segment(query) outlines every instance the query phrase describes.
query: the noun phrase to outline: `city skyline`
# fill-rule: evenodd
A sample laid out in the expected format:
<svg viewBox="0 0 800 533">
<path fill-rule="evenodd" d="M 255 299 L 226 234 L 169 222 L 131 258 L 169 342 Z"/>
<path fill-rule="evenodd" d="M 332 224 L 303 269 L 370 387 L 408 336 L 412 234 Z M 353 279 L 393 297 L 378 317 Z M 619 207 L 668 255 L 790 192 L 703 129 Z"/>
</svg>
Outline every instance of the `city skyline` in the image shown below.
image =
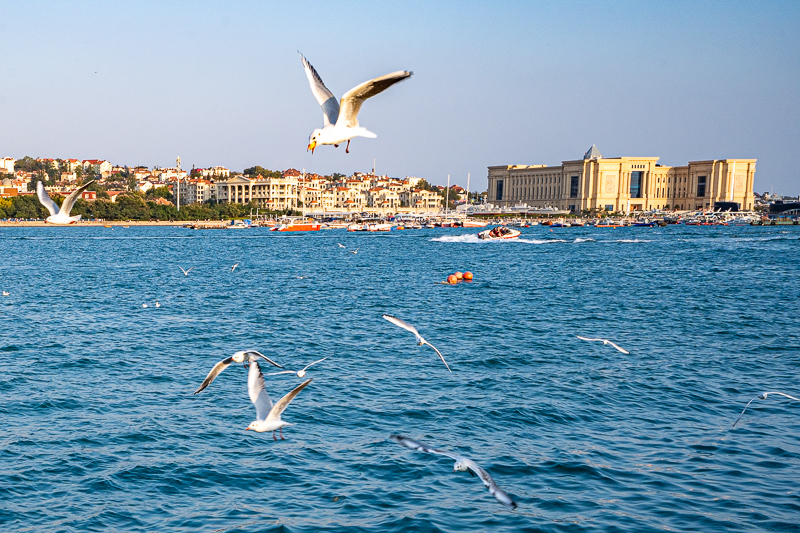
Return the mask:
<svg viewBox="0 0 800 533">
<path fill-rule="evenodd" d="M 800 136 L 800 65 L 800 6 L 790 1 L 763 4 L 678 2 L 649 4 L 626 2 L 539 5 L 510 3 L 432 3 L 315 5 L 311 8 L 244 2 L 232 6 L 177 2 L 112 5 L 92 1 L 69 6 L 49 1 L 4 6 L 6 37 L 0 46 L 7 60 L 0 106 L 5 125 L 0 134 L 0 157 L 101 158 L 120 165 L 171 166 L 179 155 L 185 168 L 220 165 L 237 171 L 257 165 L 273 169 L 299 168 L 322 174 L 371 171 L 396 177 L 418 176 L 435 183 L 465 184 L 469 172 L 472 190 L 486 190 L 488 166 L 511 164 L 556 164 L 580 158 L 593 143 L 606 155 L 660 156 L 662 165 L 721 158 L 758 158 L 754 190 L 797 194 L 793 149 Z M 354 139 L 349 151 L 322 146 L 313 155 L 306 151 L 309 133 L 322 125 L 321 112 L 309 88 L 297 50 L 309 59 L 336 98 L 360 82 L 400 69 L 415 71 L 412 78 L 366 102 L 359 116 L 362 125 L 378 134 L 377 139 Z"/>
</svg>

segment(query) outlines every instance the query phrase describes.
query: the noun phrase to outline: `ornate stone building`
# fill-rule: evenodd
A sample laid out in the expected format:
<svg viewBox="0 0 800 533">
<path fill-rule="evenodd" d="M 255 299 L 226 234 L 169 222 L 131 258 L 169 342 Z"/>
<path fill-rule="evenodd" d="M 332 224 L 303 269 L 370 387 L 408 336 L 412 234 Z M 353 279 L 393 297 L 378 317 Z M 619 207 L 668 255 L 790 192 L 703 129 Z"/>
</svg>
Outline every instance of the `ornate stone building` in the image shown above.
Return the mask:
<svg viewBox="0 0 800 533">
<path fill-rule="evenodd" d="M 578 213 L 586 209 L 596 209 L 617 212 L 658 209 L 677 209 L 681 210 L 712 209 L 719 202 L 736 202 L 741 210 L 752 210 L 754 205 L 753 184 L 756 159 L 726 159 L 689 162 L 687 166 L 671 167 L 658 165 L 659 157 L 626 157 L 604 158 L 593 145 L 581 160 L 563 161 L 561 166 L 529 165 L 509 165 L 488 167 L 488 202 L 500 206 L 526 204 L 530 207 L 554 207 Z"/>
</svg>

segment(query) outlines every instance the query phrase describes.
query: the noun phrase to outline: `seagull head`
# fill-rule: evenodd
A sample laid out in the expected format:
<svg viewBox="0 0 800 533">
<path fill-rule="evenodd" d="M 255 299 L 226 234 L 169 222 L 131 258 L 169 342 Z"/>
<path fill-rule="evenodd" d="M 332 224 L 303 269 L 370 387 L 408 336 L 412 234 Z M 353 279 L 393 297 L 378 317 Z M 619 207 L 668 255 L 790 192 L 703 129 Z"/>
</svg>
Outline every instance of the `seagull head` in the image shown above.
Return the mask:
<svg viewBox="0 0 800 533">
<path fill-rule="evenodd" d="M 453 470 L 453 472 L 457 472 L 457 471 L 461 472 L 469 470 L 468 469 L 468 468 L 461 460 L 457 460 L 454 465 Z"/>
<path fill-rule="evenodd" d="M 315 129 L 311 134 L 309 138 L 309 143 L 307 149 L 312 151 L 312 156 L 317 143 L 317 141 L 320 137 L 322 133 L 322 129 Z"/>
<path fill-rule="evenodd" d="M 758 395 L 758 398 L 763 400 L 767 398 L 768 393 L 765 392 Z"/>
<path fill-rule="evenodd" d="M 234 353 L 232 357 L 233 361 L 239 363 L 243 363 L 245 359 L 245 352 L 243 351 L 239 351 L 235 353 Z"/>
<path fill-rule="evenodd" d="M 256 420 L 250 423 L 250 425 L 244 430 L 253 430 L 258 432 L 259 431 L 260 421 Z"/>
<path fill-rule="evenodd" d="M 297 376 L 301 378 L 302 378 L 306 375 L 306 371 L 305 370 L 301 370 L 297 372 Z"/>
</svg>

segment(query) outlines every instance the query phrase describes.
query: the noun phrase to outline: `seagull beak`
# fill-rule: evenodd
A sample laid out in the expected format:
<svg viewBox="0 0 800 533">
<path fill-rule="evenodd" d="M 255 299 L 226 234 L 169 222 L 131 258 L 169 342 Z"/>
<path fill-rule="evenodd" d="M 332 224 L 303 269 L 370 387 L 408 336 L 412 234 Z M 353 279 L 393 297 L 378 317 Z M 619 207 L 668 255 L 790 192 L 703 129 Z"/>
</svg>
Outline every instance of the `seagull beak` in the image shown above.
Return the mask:
<svg viewBox="0 0 800 533">
<path fill-rule="evenodd" d="M 316 141 L 311 141 L 308 146 L 307 149 L 312 151 L 312 155 L 313 155 L 315 147 L 316 147 Z"/>
</svg>

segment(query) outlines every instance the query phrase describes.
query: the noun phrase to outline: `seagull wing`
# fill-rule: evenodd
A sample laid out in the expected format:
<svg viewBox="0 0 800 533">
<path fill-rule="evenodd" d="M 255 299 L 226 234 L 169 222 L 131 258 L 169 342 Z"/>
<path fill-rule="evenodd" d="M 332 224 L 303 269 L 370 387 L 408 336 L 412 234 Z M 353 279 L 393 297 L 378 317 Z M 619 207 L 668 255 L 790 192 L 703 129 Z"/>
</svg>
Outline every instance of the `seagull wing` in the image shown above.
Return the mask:
<svg viewBox="0 0 800 533">
<path fill-rule="evenodd" d="M 434 349 L 449 371 L 452 372 L 452 371 L 447 364 L 445 360 L 439 350 L 431 344 L 423 339 L 422 342 L 427 345 Z"/>
<path fill-rule="evenodd" d="M 256 409 L 256 417 L 260 422 L 266 418 L 273 406 L 266 389 L 264 378 L 258 363 L 259 362 L 255 361 L 250 363 L 248 375 L 248 390 L 249 396 Z"/>
<path fill-rule="evenodd" d="M 611 341 L 607 341 L 608 343 L 619 351 L 624 354 L 628 354 L 630 353 L 626 350 L 620 347 L 616 344 Z"/>
<path fill-rule="evenodd" d="M 339 114 L 339 104 L 331 92 L 325 85 L 321 78 L 314 68 L 301 53 L 300 55 L 301 59 L 313 94 L 323 111 L 324 121 L 324 126 L 330 126 L 337 122 Z"/>
<path fill-rule="evenodd" d="M 381 316 L 388 321 L 412 333 L 420 339 L 421 339 L 420 335 L 415 327 L 396 317 L 389 315 L 385 314 Z"/>
<path fill-rule="evenodd" d="M 267 417 L 268 420 L 279 420 L 283 412 L 298 393 L 310 383 L 313 379 L 308 379 L 287 394 L 276 403 L 271 409 Z"/>
<path fill-rule="evenodd" d="M 285 368 L 279 364 L 257 351 L 253 350 L 249 350 L 244 353 L 248 357 L 247 361 L 252 361 L 259 357 L 274 366 L 278 368 Z"/>
<path fill-rule="evenodd" d="M 331 356 L 327 356 L 319 360 L 312 362 L 302 369 L 304 371 L 308 369 L 310 367 L 318 363 L 323 361 L 329 357 Z"/>
<path fill-rule="evenodd" d="M 578 338 L 585 341 L 604 341 L 604 339 L 594 338 L 588 338 L 580 336 L 577 336 L 577 339 Z"/>
<path fill-rule="evenodd" d="M 800 399 L 784 393 L 775 391 L 770 391 L 772 392 L 766 392 L 762 395 L 766 398 L 769 394 L 777 394 L 789 398 L 793 400 L 800 401 Z"/>
<path fill-rule="evenodd" d="M 357 127 L 358 123 L 357 116 L 364 101 L 369 98 L 378 94 L 394 84 L 399 82 L 411 76 L 413 72 L 407 71 L 398 71 L 367 81 L 351 89 L 342 96 L 340 107 L 339 120 L 345 121 L 343 124 L 349 127 Z"/>
<path fill-rule="evenodd" d="M 40 202 L 53 216 L 59 213 L 60 207 L 50 198 L 45 189 L 41 181 L 37 181 L 36 186 L 36 190 L 37 196 Z"/>
<path fill-rule="evenodd" d="M 735 427 L 736 423 L 740 420 L 746 410 L 749 406 L 754 400 L 759 398 L 759 396 L 756 396 L 747 403 L 739 417 L 738 417 L 734 423 L 733 422 L 732 428 Z"/>
<path fill-rule="evenodd" d="M 459 460 L 473 472 L 476 475 L 480 478 L 484 485 L 495 498 L 501 503 L 513 510 L 518 506 L 508 494 L 498 487 L 489 473 L 472 460 L 463 457 Z"/>
<path fill-rule="evenodd" d="M 92 180 L 84 184 L 67 196 L 61 206 L 59 213 L 63 214 L 68 216 L 75 202 L 80 194 L 90 185 L 96 181 Z"/>
<path fill-rule="evenodd" d="M 226 368 L 233 362 L 233 357 L 229 357 L 221 361 L 216 364 L 209 373 L 200 386 L 194 393 L 195 394 L 200 392 L 213 382 L 216 377 Z"/>
<path fill-rule="evenodd" d="M 435 449 L 427 446 L 420 442 L 410 438 L 400 435 L 391 435 L 390 439 L 407 448 L 417 451 L 428 453 L 432 453 L 449 457 L 452 459 L 457 460 L 462 459 L 461 457 L 454 453 L 444 450 Z"/>
<path fill-rule="evenodd" d="M 264 375 L 270 376 L 284 374 L 296 374 L 296 372 L 292 370 L 285 370 L 283 371 L 268 373 Z"/>
</svg>

